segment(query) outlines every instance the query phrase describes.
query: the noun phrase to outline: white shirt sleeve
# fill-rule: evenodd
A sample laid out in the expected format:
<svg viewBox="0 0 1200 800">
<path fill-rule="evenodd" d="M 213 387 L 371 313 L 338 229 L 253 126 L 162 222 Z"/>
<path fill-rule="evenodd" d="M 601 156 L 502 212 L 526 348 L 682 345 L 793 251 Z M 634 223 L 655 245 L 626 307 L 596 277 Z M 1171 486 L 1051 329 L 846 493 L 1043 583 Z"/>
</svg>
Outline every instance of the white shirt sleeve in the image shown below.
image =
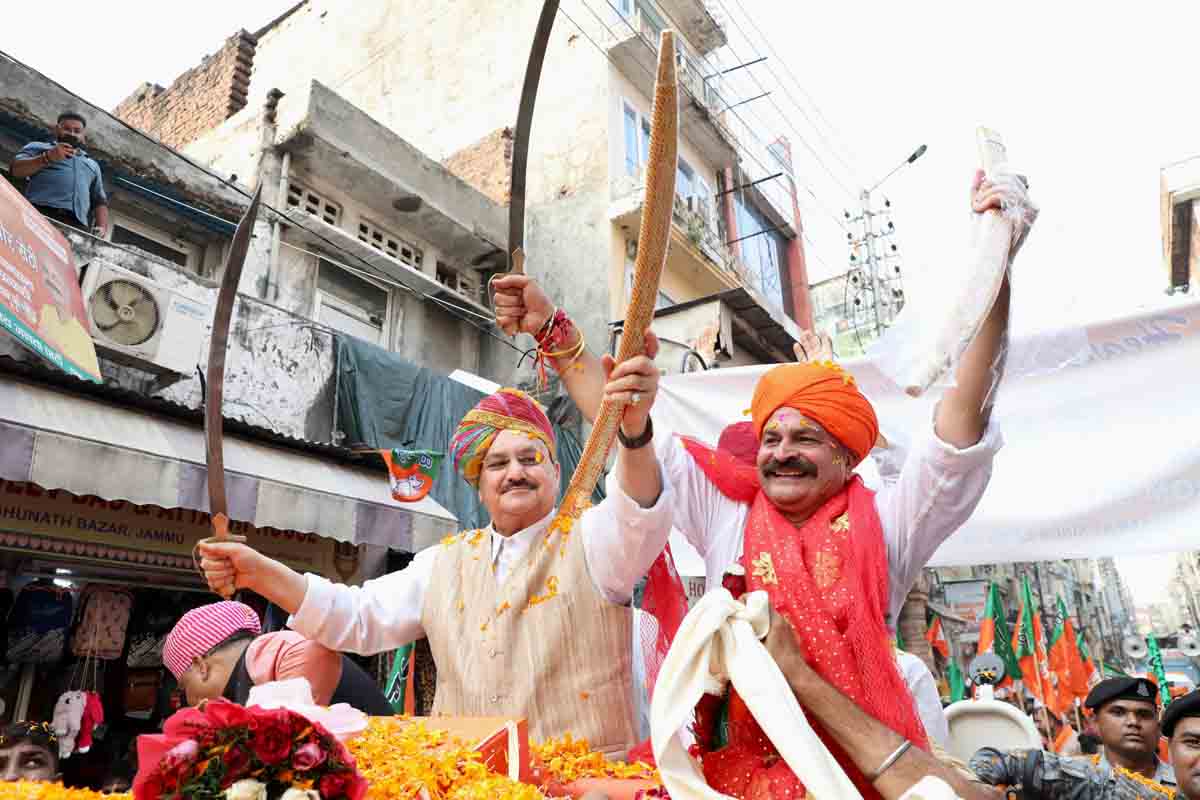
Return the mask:
<svg viewBox="0 0 1200 800">
<path fill-rule="evenodd" d="M 662 491 L 654 506 L 645 509 L 622 491 L 615 469 L 610 473 L 606 481 L 606 497 L 600 504 L 585 511 L 580 520 L 588 569 L 595 586 L 608 601 L 620 605 L 629 603 L 635 586 L 665 547 L 671 527 L 674 493 L 660 467 Z"/>
<path fill-rule="evenodd" d="M 941 544 L 969 518 L 978 504 L 990 480 L 994 457 L 1004 442 L 996 425 L 990 422 L 979 442 L 967 448 L 959 449 L 941 440 L 931 426 L 923 441 L 918 441 L 908 456 L 896 482 L 879 490 L 876 499 L 887 550 L 890 581 L 889 624 L 893 625 L 906 596 L 921 570 Z"/>
<path fill-rule="evenodd" d="M 320 576 L 306 573 L 306 592 L 300 608 L 288 620 L 289 627 L 330 649 L 370 655 L 399 647 L 426 635 L 421 622 L 424 597 L 431 581 L 439 545 L 422 550 L 405 569 L 366 582 L 360 587 L 335 584 Z"/>
<path fill-rule="evenodd" d="M 898 652 L 897 657 L 903 679 L 913 696 L 918 713 L 928 736 L 944 748 L 947 744 L 949 737 L 949 730 L 937 685 L 932 673 L 920 658 L 910 653 Z"/>
<path fill-rule="evenodd" d="M 713 537 L 722 535 L 739 539 L 742 532 L 738 523 L 743 517 L 744 506 L 726 497 L 707 476 L 687 451 L 679 437 L 671 435 L 657 445 L 657 454 L 663 469 L 664 481 L 674 489 L 674 525 L 707 562 Z"/>
</svg>

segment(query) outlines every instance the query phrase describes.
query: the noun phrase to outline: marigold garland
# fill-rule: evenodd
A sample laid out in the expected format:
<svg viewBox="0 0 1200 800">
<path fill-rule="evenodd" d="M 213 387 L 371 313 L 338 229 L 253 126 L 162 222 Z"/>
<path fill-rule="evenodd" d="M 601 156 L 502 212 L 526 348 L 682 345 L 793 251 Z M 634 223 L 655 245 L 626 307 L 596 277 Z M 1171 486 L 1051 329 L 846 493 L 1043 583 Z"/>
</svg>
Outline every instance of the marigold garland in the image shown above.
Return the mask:
<svg viewBox="0 0 1200 800">
<path fill-rule="evenodd" d="M 569 733 L 560 739 L 552 738 L 540 743 L 531 743 L 531 751 L 536 765 L 555 780 L 565 784 L 584 778 L 606 778 L 647 780 L 661 785 L 661 780 L 656 769 L 642 761 L 630 763 L 607 760 L 603 754 L 591 750 L 587 739 L 575 739 Z"/>
<path fill-rule="evenodd" d="M 1169 800 L 1173 800 L 1178 792 L 1175 788 L 1162 784 L 1141 774 L 1110 763 L 1110 768 L 1120 775 L 1137 782 L 1150 789 L 1151 791 L 1165 795 Z M 1100 754 L 1096 754 L 1090 759 L 1093 765 L 1099 767 L 1101 758 Z"/>
<path fill-rule="evenodd" d="M 416 800 L 424 789 L 430 800 L 544 800 L 542 793 L 536 788 L 489 771 L 480 754 L 443 731 L 431 729 L 409 718 L 377 718 L 371 718 L 368 729 L 348 743 L 348 748 L 355 757 L 359 771 L 369 782 L 368 800 Z"/>
<path fill-rule="evenodd" d="M 535 786 L 519 783 L 489 770 L 480 754 L 455 737 L 407 717 L 381 718 L 372 718 L 366 731 L 347 743 L 360 771 L 370 785 L 366 800 L 418 800 L 423 789 L 431 800 L 547 800 Z M 546 776 L 563 785 L 583 778 L 633 779 L 662 784 L 656 769 L 642 762 L 629 763 L 606 760 L 602 754 L 592 751 L 587 739 L 575 739 L 570 735 L 530 745 L 535 762 Z M 0 800 L 133 800 L 129 793 L 103 795 L 86 789 L 67 789 L 59 783 L 23 782 L 0 783 Z"/>
<path fill-rule="evenodd" d="M 60 783 L 18 781 L 16 782 L 0 782 L 0 800 L 132 800 L 132 795 L 128 793 L 106 794 L 85 789 L 67 789 Z"/>
</svg>

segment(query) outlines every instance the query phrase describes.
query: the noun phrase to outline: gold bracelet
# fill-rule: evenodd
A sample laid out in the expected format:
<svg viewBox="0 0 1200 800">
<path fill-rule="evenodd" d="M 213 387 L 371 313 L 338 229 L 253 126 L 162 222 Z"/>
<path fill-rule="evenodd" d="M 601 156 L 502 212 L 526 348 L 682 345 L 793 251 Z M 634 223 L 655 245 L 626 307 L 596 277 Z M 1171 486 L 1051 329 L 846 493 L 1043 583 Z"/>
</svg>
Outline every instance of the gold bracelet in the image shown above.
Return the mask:
<svg viewBox="0 0 1200 800">
<path fill-rule="evenodd" d="M 538 350 L 542 357 L 555 360 L 562 358 L 571 357 L 577 358 L 585 345 L 585 339 L 582 331 L 576 328 L 579 338 L 578 342 L 563 350 L 551 352 L 552 351 Z"/>
<path fill-rule="evenodd" d="M 560 373 L 574 367 L 586 348 L 586 342 L 581 331 L 579 334 L 580 338 L 576 351 L 567 364 L 560 369 Z"/>
</svg>

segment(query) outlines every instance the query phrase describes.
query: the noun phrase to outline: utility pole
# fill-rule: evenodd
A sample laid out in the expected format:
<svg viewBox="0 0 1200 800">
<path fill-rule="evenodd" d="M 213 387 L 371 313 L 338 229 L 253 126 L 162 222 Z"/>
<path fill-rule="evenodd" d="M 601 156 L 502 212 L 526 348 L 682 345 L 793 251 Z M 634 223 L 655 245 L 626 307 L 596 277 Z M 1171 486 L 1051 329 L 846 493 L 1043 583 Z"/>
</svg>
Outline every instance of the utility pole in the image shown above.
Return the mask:
<svg viewBox="0 0 1200 800">
<path fill-rule="evenodd" d="M 900 169 L 915 162 L 928 150 L 926 144 L 921 146 L 872 186 L 862 190 L 859 197 L 860 208 L 854 216 L 849 211 L 843 212 L 847 222 L 861 226 L 857 237 L 853 231 L 846 232 L 850 250 L 850 268 L 846 277 L 847 316 L 853 327 L 860 346 L 864 344 L 859 333 L 864 323 L 873 329 L 872 339 L 878 338 L 891 325 L 904 303 L 898 247 L 894 242 L 883 243 L 895 235 L 895 225 L 891 220 L 891 202 L 885 198 L 881 209 L 873 205 L 872 195 L 883 183 Z"/>
</svg>

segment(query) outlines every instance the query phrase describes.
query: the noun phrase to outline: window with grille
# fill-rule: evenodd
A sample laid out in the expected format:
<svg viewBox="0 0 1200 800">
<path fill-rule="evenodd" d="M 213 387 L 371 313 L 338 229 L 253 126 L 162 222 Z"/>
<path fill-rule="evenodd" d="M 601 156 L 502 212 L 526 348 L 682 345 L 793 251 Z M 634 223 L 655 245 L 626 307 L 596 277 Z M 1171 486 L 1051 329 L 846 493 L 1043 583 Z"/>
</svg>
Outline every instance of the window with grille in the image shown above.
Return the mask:
<svg viewBox="0 0 1200 800">
<path fill-rule="evenodd" d="M 423 253 L 421 249 L 412 244 L 366 220 L 361 220 L 358 227 L 358 239 L 394 259 L 419 270 L 423 261 Z"/>
<path fill-rule="evenodd" d="M 287 202 L 289 208 L 298 208 L 321 219 L 331 225 L 338 225 L 341 218 L 342 209 L 340 205 L 297 183 L 290 183 L 288 187 Z"/>
<path fill-rule="evenodd" d="M 454 267 L 439 260 L 436 264 L 436 279 L 442 285 L 466 298 L 480 302 L 480 283 L 465 272 L 461 272 Z"/>
<path fill-rule="evenodd" d="M 321 259 L 319 263 L 317 293 L 317 320 L 343 333 L 386 347 L 386 339 L 388 308 L 388 290 L 342 269 L 331 262 Z"/>
</svg>

